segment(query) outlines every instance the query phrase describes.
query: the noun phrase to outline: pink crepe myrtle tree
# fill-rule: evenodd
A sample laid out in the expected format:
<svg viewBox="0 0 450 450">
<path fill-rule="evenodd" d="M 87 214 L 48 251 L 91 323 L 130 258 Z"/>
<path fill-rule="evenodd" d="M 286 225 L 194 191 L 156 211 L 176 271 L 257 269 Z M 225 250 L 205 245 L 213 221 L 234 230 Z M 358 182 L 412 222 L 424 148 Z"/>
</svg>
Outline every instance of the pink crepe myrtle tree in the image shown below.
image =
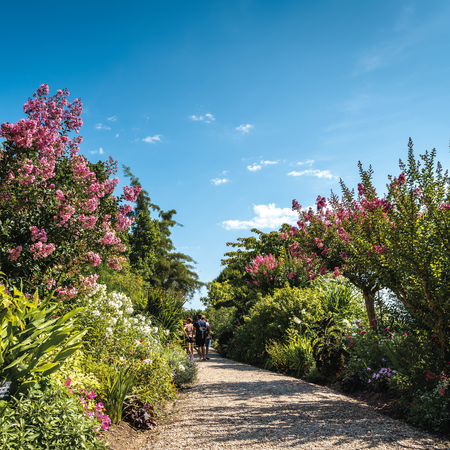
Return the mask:
<svg viewBox="0 0 450 450">
<path fill-rule="evenodd" d="M 427 152 L 416 161 L 410 139 L 407 165 L 400 161 L 400 173 L 397 177 L 389 176 L 386 195 L 382 197 L 378 195 L 372 181 L 373 169 L 364 170 L 359 163 L 361 181 L 356 192 L 351 190 L 341 181 L 343 194 L 340 199 L 333 193 L 328 201 L 322 197 L 317 198 L 317 211 L 303 211 L 295 200 L 293 207 L 299 211 L 300 220 L 292 233 L 297 242 L 290 249 L 294 255 L 314 256 L 314 263 L 310 264 L 309 270 L 313 277 L 320 270 L 341 274 L 361 289 L 365 297 L 369 323 L 375 323 L 374 294 L 381 288 L 389 288 L 405 306 L 434 332 L 450 359 L 450 333 L 449 329 L 450 299 L 450 178 L 439 163 L 435 161 L 436 151 Z"/>
<path fill-rule="evenodd" d="M 55 95 L 49 97 L 49 88 L 44 83 L 24 106 L 25 118 L 14 124 L 6 123 L 1 124 L 0 135 L 3 139 L 0 149 L 0 268 L 8 277 L 8 283 L 17 286 L 22 283 L 25 291 L 41 291 L 56 290 L 60 298 L 70 299 L 75 296 L 81 286 L 92 285 L 92 268 L 104 261 L 112 268 L 120 270 L 121 262 L 125 260 L 126 248 L 121 236 L 134 221 L 129 216 L 132 206 L 123 202 L 134 202 L 141 189 L 141 186 L 125 187 L 120 198 L 113 195 L 119 180 L 111 177 L 116 173 L 117 164 L 111 157 L 107 162 L 90 163 L 78 151 L 83 138 L 78 135 L 81 125 L 82 104 L 79 98 L 70 103 L 67 89 L 57 91 Z"/>
<path fill-rule="evenodd" d="M 294 258 L 283 249 L 281 249 L 279 259 L 271 254 L 265 255 L 259 254 L 255 259 L 245 266 L 245 272 L 250 275 L 252 281 L 247 281 L 247 284 L 260 290 L 264 290 L 271 291 L 287 283 L 292 286 L 304 286 L 308 284 L 307 281 L 304 262 L 302 259 Z"/>
</svg>

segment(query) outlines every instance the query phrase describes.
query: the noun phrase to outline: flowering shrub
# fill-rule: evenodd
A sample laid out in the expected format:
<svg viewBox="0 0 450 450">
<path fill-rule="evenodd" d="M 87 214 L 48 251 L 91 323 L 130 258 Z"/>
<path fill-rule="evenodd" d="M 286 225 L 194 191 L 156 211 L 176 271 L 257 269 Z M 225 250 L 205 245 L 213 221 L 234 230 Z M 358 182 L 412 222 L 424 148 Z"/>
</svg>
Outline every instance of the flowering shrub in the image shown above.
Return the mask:
<svg viewBox="0 0 450 450">
<path fill-rule="evenodd" d="M 84 327 L 91 327 L 84 344 L 89 357 L 83 364 L 84 369 L 100 381 L 102 386 L 99 393 L 106 407 L 110 408 L 110 400 L 113 400 L 111 392 L 115 392 L 113 412 L 115 421 L 120 420 L 123 402 L 128 398 L 134 397 L 145 403 L 149 403 L 155 410 L 162 402 L 172 399 L 176 396 L 176 386 L 190 382 L 195 377 L 197 369 L 179 345 L 167 342 L 170 332 L 153 324 L 150 318 L 141 314 L 135 314 L 131 299 L 122 293 L 114 292 L 107 293 L 106 285 L 99 284 L 80 301 L 85 307 L 80 321 Z M 118 389 L 119 384 L 125 386 L 128 382 L 129 386 L 126 390 Z M 120 372 L 122 377 L 116 377 Z"/>
<path fill-rule="evenodd" d="M 66 382 L 67 391 L 72 395 L 79 400 L 79 404 L 82 410 L 83 415 L 94 421 L 94 423 L 98 423 L 98 426 L 94 425 L 94 429 L 97 431 L 101 429 L 102 430 L 107 430 L 111 421 L 107 414 L 101 413 L 105 408 L 102 402 L 97 403 L 93 402 L 96 395 L 93 390 L 83 389 L 79 388 L 79 393 L 72 390 L 72 379 L 69 377 Z"/>
<path fill-rule="evenodd" d="M 413 151 L 413 144 L 410 138 L 408 145 L 408 163 L 400 162 L 400 175 L 388 177 L 387 193 L 382 197 L 378 194 L 374 185 L 372 167 L 365 171 L 359 163 L 361 181 L 358 185 L 358 194 L 341 182 L 342 197 L 332 194 L 328 201 L 323 197 L 317 197 L 316 212 L 311 208 L 306 211 L 294 200 L 293 209 L 298 211 L 300 220 L 292 231 L 292 237 L 295 241 L 290 247 L 293 257 L 307 261 L 310 276 L 317 276 L 321 271 L 340 273 L 361 290 L 364 297 L 368 321 L 375 319 L 375 294 L 385 287 L 435 334 L 446 353 L 444 361 L 450 361 L 450 329 L 448 321 L 450 306 L 450 295 L 448 277 L 450 260 L 447 254 L 449 250 L 448 216 L 450 212 L 450 192 L 448 188 L 450 180 L 448 173 L 436 159 L 436 149 L 425 153 L 416 158 Z"/>
<path fill-rule="evenodd" d="M 80 400 L 59 388 L 50 387 L 43 391 L 32 389 L 27 395 L 12 399 L 0 416 L 0 448 L 7 450 L 46 450 L 50 448 L 59 448 L 93 450 L 105 449 L 105 442 L 98 421 L 92 419 L 86 414 L 80 412 Z"/>
<path fill-rule="evenodd" d="M 280 259 L 276 259 L 272 254 L 264 255 L 259 255 L 250 263 L 245 266 L 245 272 L 251 276 L 251 280 L 246 283 L 262 292 L 272 292 L 274 289 L 287 283 L 291 286 L 305 286 L 307 283 L 305 275 L 304 266 L 300 259 L 292 257 L 283 250 Z"/>
<path fill-rule="evenodd" d="M 111 159 L 105 163 L 90 164 L 79 152 L 82 136 L 68 137 L 71 132 L 78 133 L 82 124 L 81 116 L 82 106 L 80 99 L 75 99 L 71 104 L 68 100 L 69 93 L 66 89 L 57 91 L 56 95 L 48 96 L 49 88 L 44 83 L 23 107 L 27 117 L 14 124 L 1 123 L 0 136 L 4 138 L 0 148 L 0 265 L 5 272 L 12 274 L 7 283 L 18 287 L 23 281 L 25 291 L 39 289 L 40 293 L 55 289 L 61 299 L 71 299 L 76 295 L 85 275 L 89 275 L 89 265 L 96 266 L 104 259 L 111 268 L 120 270 L 126 246 L 121 242 L 120 234 L 134 222 L 128 215 L 133 207 L 121 201 L 135 202 L 141 186 L 125 187 L 123 195 L 118 198 L 112 195 L 119 180 L 110 176 L 116 174 L 116 162 Z"/>
<path fill-rule="evenodd" d="M 152 325 L 151 320 L 140 314 L 134 315 L 134 310 L 131 299 L 122 293 L 115 292 L 107 293 L 106 285 L 98 285 L 84 298 L 79 300 L 86 307 L 79 322 L 85 327 L 91 327 L 90 333 L 86 336 L 85 345 L 87 349 L 99 358 L 111 357 L 116 358 L 135 359 L 149 357 L 152 350 L 159 351 L 161 339 L 165 336 L 164 331 Z"/>
<path fill-rule="evenodd" d="M 375 391 L 386 391 L 388 387 L 388 383 L 392 375 L 398 371 L 393 370 L 389 367 L 383 367 L 377 371 L 373 370 L 369 367 L 367 367 L 366 371 L 368 376 L 367 382 L 371 387 Z M 381 360 L 385 363 L 385 359 Z"/>
</svg>

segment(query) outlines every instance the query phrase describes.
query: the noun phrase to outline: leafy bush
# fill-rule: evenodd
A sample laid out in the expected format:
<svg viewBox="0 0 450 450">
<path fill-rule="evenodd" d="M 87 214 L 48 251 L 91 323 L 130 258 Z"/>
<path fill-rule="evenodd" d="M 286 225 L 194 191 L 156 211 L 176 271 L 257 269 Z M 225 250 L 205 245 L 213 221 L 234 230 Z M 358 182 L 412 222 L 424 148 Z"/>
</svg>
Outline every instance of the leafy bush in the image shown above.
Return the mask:
<svg viewBox="0 0 450 450">
<path fill-rule="evenodd" d="M 360 292 L 348 280 L 343 277 L 339 277 L 334 279 L 330 277 L 320 277 L 314 285 L 323 308 L 326 314 L 333 314 L 335 321 L 339 323 L 344 319 L 353 320 L 364 314 L 364 301 Z"/>
<path fill-rule="evenodd" d="M 190 384 L 196 379 L 198 372 L 198 368 L 197 364 L 194 359 L 189 356 L 186 352 L 182 351 L 176 351 L 176 348 L 169 347 L 165 354 L 172 370 L 173 382 L 177 388 Z"/>
<path fill-rule="evenodd" d="M 225 354 L 225 347 L 232 336 L 237 322 L 236 317 L 237 307 L 222 307 L 218 309 L 210 308 L 207 311 L 206 316 L 211 328 L 211 332 L 214 346 L 220 354 Z"/>
<path fill-rule="evenodd" d="M 24 392 L 42 378 L 49 375 L 57 370 L 65 360 L 79 348 L 81 339 L 86 331 L 74 332 L 75 316 L 83 309 L 79 308 L 74 309 L 61 317 L 57 315 L 60 311 L 61 305 L 52 302 L 53 298 L 51 295 L 40 301 L 37 291 L 32 300 L 28 300 L 23 293 L 14 288 L 14 295 L 9 294 L 4 285 L 0 285 L 0 316 L 1 320 L 0 349 L 0 381 L 7 381 L 11 382 L 10 394 L 14 395 L 18 390 Z"/>
<path fill-rule="evenodd" d="M 155 288 L 148 291 L 147 311 L 153 318 L 155 322 L 159 325 L 161 329 L 169 331 L 172 337 L 179 337 L 183 334 L 182 323 L 184 312 L 183 308 L 187 300 L 181 293 L 168 291 L 159 288 Z"/>
<path fill-rule="evenodd" d="M 313 341 L 312 352 L 315 362 L 317 371 L 328 377 L 333 377 L 337 376 L 339 372 L 345 365 L 345 360 L 347 353 L 342 344 L 342 337 L 343 333 L 335 324 L 334 318 L 331 315 L 317 322 L 310 328 L 314 334 Z"/>
<path fill-rule="evenodd" d="M 268 361 L 266 362 L 265 367 L 270 368 L 274 368 L 278 370 L 292 370 L 299 376 L 309 370 L 314 361 L 312 357 L 312 349 L 310 339 L 307 335 L 301 335 L 294 329 L 288 330 L 289 336 L 288 344 L 283 344 L 275 341 L 269 342 L 266 347 L 266 351 L 269 357 Z"/>
<path fill-rule="evenodd" d="M 39 390 L 32 389 L 25 395 L 21 395 L 17 398 L 13 398 L 0 416 L 0 447 L 5 450 L 18 450 L 77 449 L 89 450 L 104 449 L 105 445 L 101 434 L 94 429 L 99 427 L 98 422 L 79 410 L 79 400 L 58 388 L 49 388 L 43 392 Z"/>
<path fill-rule="evenodd" d="M 377 332 L 366 325 L 357 322 L 352 325 L 343 341 L 347 347 L 350 357 L 348 361 L 346 370 L 347 374 L 367 374 L 362 376 L 367 388 L 373 389 L 373 382 L 368 383 L 367 368 L 370 368 L 370 373 L 379 373 L 383 369 L 391 369 L 392 375 L 388 383 L 390 391 L 396 395 L 404 398 L 407 404 L 417 390 L 421 389 L 427 391 L 435 387 L 443 370 L 448 370 L 443 362 L 443 349 L 436 341 L 421 330 L 391 333 L 389 327 L 385 327 L 383 331 Z M 387 386 L 378 386 L 378 389 L 387 389 Z"/>
<path fill-rule="evenodd" d="M 143 403 L 137 398 L 132 399 L 134 400 L 125 403 L 126 408 L 125 413 L 124 420 L 132 424 L 133 427 L 138 429 L 149 430 L 153 429 L 156 425 L 155 417 L 154 408 L 150 403 Z"/>
<path fill-rule="evenodd" d="M 302 289 L 290 286 L 286 283 L 285 287 L 275 290 L 274 294 L 259 298 L 255 305 L 251 309 L 249 315 L 245 318 L 245 324 L 238 328 L 228 346 L 229 354 L 233 359 L 239 359 L 251 363 L 263 364 L 267 360 L 266 345 L 270 342 L 287 342 L 289 336 L 287 331 L 290 327 L 292 319 L 296 317 L 299 321 L 299 331 L 302 335 L 308 328 L 310 324 L 317 320 L 324 313 L 321 304 L 314 290 L 308 288 Z"/>
<path fill-rule="evenodd" d="M 428 391 L 418 390 L 409 405 L 408 417 L 408 421 L 420 426 L 434 429 L 435 431 L 448 432 L 450 428 L 450 407 L 449 384 L 447 380 L 437 384 L 433 389 Z"/>
<path fill-rule="evenodd" d="M 136 384 L 133 393 L 136 396 L 144 403 L 149 403 L 157 410 L 158 406 L 167 401 L 173 400 L 176 396 L 176 389 L 173 383 L 172 370 L 167 357 L 162 350 L 159 352 L 152 352 L 149 358 L 137 361 L 134 369 L 136 374 Z"/>
<path fill-rule="evenodd" d="M 72 389 L 77 391 L 81 389 L 83 390 L 87 389 L 91 391 L 92 390 L 99 394 L 103 391 L 103 386 L 98 378 L 92 373 L 86 370 L 85 361 L 85 355 L 82 350 L 77 350 L 73 355 L 66 359 L 59 369 L 51 375 L 52 383 L 62 388 L 64 388 L 68 379 L 71 378 L 72 382 Z"/>
</svg>

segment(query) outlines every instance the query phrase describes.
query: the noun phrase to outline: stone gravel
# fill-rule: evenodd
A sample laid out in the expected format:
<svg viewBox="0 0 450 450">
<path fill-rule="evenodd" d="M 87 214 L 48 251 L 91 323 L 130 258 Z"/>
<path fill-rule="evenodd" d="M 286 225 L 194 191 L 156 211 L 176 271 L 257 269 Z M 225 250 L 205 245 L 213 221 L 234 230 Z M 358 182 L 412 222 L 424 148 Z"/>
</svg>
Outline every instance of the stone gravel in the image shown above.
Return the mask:
<svg viewBox="0 0 450 450">
<path fill-rule="evenodd" d="M 197 383 L 180 402 L 171 419 L 147 436 L 147 441 L 141 450 L 176 449 L 309 449 L 313 450 L 328 449 L 369 449 L 373 450 L 412 449 L 448 449 L 448 443 L 444 444 L 435 437 L 382 415 L 366 405 L 322 387 L 307 383 L 295 378 L 257 368 L 223 358 L 212 352 L 210 361 L 199 363 L 200 369 Z"/>
</svg>

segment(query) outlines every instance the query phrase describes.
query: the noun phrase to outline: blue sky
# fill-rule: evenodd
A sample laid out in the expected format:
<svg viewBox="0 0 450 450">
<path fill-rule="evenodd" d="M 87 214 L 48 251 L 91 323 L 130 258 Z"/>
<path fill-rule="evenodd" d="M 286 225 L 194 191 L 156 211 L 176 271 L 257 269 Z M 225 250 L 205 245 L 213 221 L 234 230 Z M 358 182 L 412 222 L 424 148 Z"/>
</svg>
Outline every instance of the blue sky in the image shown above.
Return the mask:
<svg viewBox="0 0 450 450">
<path fill-rule="evenodd" d="M 195 258 L 201 281 L 210 281 L 219 274 L 226 243 L 249 234 L 253 226 L 268 232 L 295 218 L 289 208 L 294 197 L 304 206 L 312 205 L 317 195 L 328 196 L 331 189 L 339 192 L 339 177 L 352 187 L 358 182 L 357 160 L 374 167 L 376 183 L 382 191 L 389 173 L 398 174 L 398 159 L 406 157 L 408 137 L 414 138 L 416 154 L 435 147 L 445 168 L 449 167 L 450 41 L 450 6 L 449 2 L 353 1 L 151 1 L 128 2 L 21 2 L 2 5 L 3 64 L 0 74 L 0 122 L 15 122 L 23 116 L 22 106 L 41 83 L 48 83 L 52 94 L 65 87 L 84 102 L 82 152 L 92 161 L 112 156 L 138 176 L 154 202 L 164 209 L 177 209 L 177 220 L 185 226 L 174 230 L 173 239 L 177 248 Z M 199 307 L 198 295 L 191 305 Z"/>
</svg>

